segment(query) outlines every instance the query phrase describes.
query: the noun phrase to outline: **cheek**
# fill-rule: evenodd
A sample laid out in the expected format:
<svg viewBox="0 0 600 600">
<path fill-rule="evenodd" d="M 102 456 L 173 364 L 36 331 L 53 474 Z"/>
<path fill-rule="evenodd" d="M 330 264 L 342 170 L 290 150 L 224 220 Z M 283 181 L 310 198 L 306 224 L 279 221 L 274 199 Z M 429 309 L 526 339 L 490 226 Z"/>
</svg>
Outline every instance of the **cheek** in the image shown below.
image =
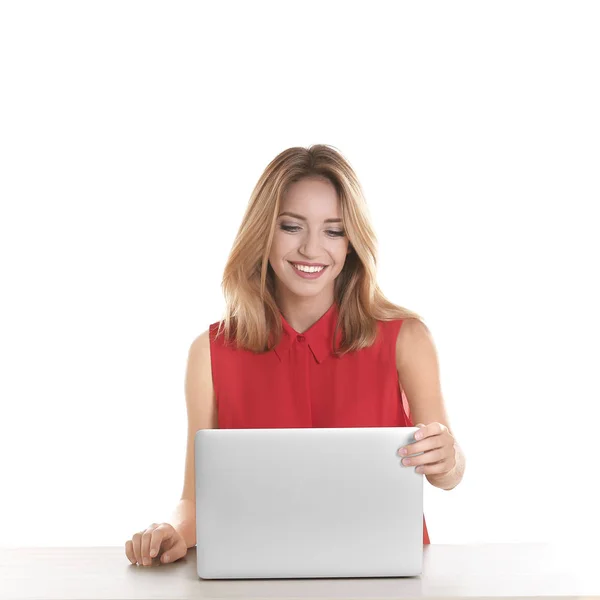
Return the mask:
<svg viewBox="0 0 600 600">
<path fill-rule="evenodd" d="M 340 245 L 332 250 L 332 255 L 337 265 L 343 265 L 347 257 L 347 252 L 349 245 Z"/>
<path fill-rule="evenodd" d="M 278 257 L 283 257 L 292 252 L 296 249 L 298 245 L 298 241 L 291 236 L 279 233 L 280 234 L 276 233 L 273 240 L 271 251 L 271 255 Z"/>
<path fill-rule="evenodd" d="M 275 264 L 277 268 L 281 268 L 281 262 L 293 249 L 289 247 L 289 243 L 287 240 L 283 240 L 276 235 L 273 240 L 273 241 L 269 256 L 270 260 Z"/>
</svg>

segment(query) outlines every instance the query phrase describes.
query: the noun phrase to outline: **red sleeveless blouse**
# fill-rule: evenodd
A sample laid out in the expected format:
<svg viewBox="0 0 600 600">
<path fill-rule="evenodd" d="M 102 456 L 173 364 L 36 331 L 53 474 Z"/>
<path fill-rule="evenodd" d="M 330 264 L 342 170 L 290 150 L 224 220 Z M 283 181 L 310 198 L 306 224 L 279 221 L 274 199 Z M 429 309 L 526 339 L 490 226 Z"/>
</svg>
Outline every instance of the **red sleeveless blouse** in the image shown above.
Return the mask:
<svg viewBox="0 0 600 600">
<path fill-rule="evenodd" d="M 339 307 L 335 301 L 325 314 L 306 331 L 301 334 L 295 331 L 281 314 L 283 334 L 279 344 L 269 352 L 257 353 L 235 347 L 234 343 L 225 344 L 223 331 L 215 340 L 219 322 L 212 323 L 209 327 L 212 377 L 216 401 L 218 427 L 222 429 L 249 428 L 289 428 L 312 427 L 325 428 L 354 427 L 413 427 L 408 403 L 399 382 L 396 366 L 396 339 L 403 320 L 377 321 L 378 335 L 373 346 L 339 357 L 333 356 L 333 338 Z M 430 544 L 426 523 L 423 516 L 423 544 Z M 336 340 L 336 349 L 340 342 L 341 334 L 339 329 Z"/>
</svg>

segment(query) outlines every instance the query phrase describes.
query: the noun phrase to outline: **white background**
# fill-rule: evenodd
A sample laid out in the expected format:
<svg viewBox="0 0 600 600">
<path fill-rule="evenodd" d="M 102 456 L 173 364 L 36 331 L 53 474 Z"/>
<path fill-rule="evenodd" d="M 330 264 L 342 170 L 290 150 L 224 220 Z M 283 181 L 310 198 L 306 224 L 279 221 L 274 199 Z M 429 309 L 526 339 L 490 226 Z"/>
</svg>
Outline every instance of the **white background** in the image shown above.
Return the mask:
<svg viewBox="0 0 600 600">
<path fill-rule="evenodd" d="M 600 534 L 596 505 L 600 299 L 598 291 L 600 168 L 600 10 L 595 2 L 258 2 L 4 2 L 0 7 L 0 241 L 1 543 L 5 546 L 123 545 L 136 531 L 169 518 L 182 492 L 187 429 L 183 383 L 188 349 L 193 339 L 219 318 L 224 306 L 220 285 L 223 268 L 252 189 L 267 163 L 286 147 L 326 142 L 347 156 L 363 186 L 379 242 L 379 283 L 390 300 L 423 314 L 436 342 L 450 423 L 468 458 L 463 483 L 448 493 L 426 484 L 425 512 L 432 543 L 543 541 L 571 540 L 590 545 Z"/>
</svg>

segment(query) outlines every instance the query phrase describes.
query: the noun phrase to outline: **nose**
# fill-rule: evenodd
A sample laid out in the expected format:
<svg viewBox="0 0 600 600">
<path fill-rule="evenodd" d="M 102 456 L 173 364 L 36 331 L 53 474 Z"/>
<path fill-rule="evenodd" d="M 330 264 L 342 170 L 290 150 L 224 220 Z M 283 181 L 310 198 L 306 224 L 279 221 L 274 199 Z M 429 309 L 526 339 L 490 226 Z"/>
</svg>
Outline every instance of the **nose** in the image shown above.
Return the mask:
<svg viewBox="0 0 600 600">
<path fill-rule="evenodd" d="M 300 251 L 304 256 L 309 257 L 320 257 L 320 244 L 319 231 L 312 232 L 314 233 L 309 232 L 306 234 L 300 247 Z"/>
</svg>

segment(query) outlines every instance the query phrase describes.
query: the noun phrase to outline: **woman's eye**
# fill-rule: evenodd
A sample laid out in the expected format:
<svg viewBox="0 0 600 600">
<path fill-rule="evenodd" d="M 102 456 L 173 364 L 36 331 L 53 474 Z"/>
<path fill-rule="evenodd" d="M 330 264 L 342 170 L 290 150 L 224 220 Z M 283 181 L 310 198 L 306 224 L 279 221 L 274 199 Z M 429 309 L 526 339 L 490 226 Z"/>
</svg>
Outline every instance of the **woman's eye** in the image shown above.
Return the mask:
<svg viewBox="0 0 600 600">
<path fill-rule="evenodd" d="M 333 237 L 337 237 L 342 236 L 344 235 L 344 231 L 334 230 L 327 230 L 327 233 Z M 281 225 L 281 229 L 282 229 L 286 231 L 293 232 L 301 228 L 298 226 Z"/>
</svg>

